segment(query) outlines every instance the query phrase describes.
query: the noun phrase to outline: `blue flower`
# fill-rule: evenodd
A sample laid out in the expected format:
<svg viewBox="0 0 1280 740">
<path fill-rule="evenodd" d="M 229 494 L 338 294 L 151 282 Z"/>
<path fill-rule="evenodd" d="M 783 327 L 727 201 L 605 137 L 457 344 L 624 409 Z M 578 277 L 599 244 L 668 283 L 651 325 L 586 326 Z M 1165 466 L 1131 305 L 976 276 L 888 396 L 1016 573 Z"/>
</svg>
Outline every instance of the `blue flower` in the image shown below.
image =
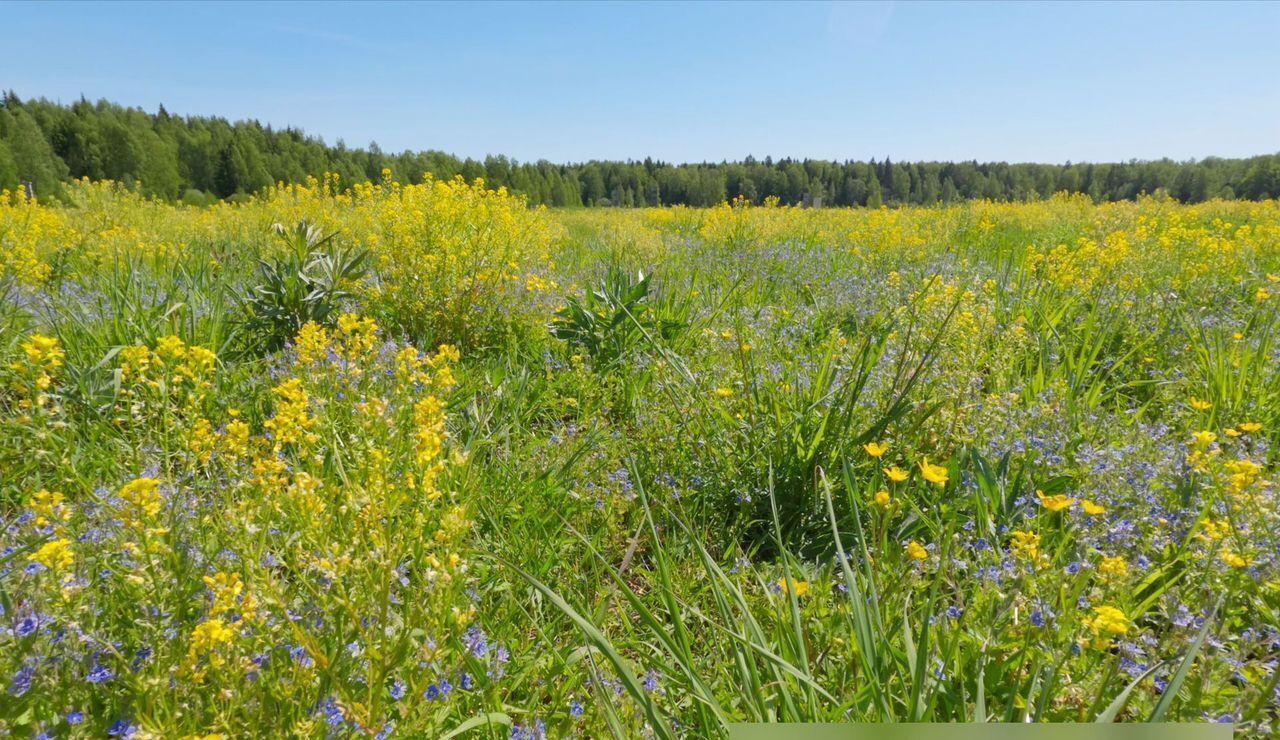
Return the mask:
<svg viewBox="0 0 1280 740">
<path fill-rule="evenodd" d="M 303 646 L 298 646 L 290 649 L 290 656 L 304 668 L 309 668 L 314 665 L 314 661 Z"/>
<path fill-rule="evenodd" d="M 73 726 L 81 724 L 84 720 L 85 716 L 83 712 L 77 710 L 68 713 L 65 718 L 68 724 Z"/>
<path fill-rule="evenodd" d="M 575 718 L 581 718 L 584 713 L 584 706 L 576 699 L 571 702 L 570 711 L 571 716 Z"/>
<path fill-rule="evenodd" d="M 331 727 L 337 727 L 343 724 L 344 718 L 341 708 L 330 699 L 321 705 L 320 709 L 324 716 L 325 723 Z"/>
<path fill-rule="evenodd" d="M 651 670 L 646 674 L 643 685 L 646 692 L 653 692 L 658 690 L 658 675 L 656 671 Z"/>
<path fill-rule="evenodd" d="M 108 668 L 100 664 L 94 664 L 86 678 L 89 683 L 98 684 L 104 683 L 114 678 L 114 673 Z"/>
<path fill-rule="evenodd" d="M 440 693 L 439 687 L 435 683 L 429 685 L 424 694 L 424 698 L 429 701 L 433 701 L 439 697 Z"/>
<path fill-rule="evenodd" d="M 30 666 L 23 666 L 15 675 L 8 690 L 11 695 L 20 697 L 27 693 L 30 689 L 36 672 L 34 667 Z"/>
<path fill-rule="evenodd" d="M 474 656 L 478 658 L 483 657 L 488 653 L 488 646 L 487 639 L 484 633 L 477 628 L 473 626 L 467 632 L 464 637 L 464 641 Z"/>
<path fill-rule="evenodd" d="M 396 680 L 391 688 L 390 693 L 393 700 L 398 701 L 404 697 L 407 689 L 405 684 L 401 680 Z"/>
</svg>

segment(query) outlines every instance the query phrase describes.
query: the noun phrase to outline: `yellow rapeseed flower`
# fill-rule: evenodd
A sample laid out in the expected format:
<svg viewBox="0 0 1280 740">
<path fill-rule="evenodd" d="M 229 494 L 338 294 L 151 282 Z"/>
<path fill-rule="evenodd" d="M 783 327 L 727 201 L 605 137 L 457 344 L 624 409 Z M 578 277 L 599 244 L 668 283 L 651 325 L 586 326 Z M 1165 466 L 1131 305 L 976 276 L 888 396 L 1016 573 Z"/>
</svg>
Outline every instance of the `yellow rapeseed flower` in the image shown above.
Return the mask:
<svg viewBox="0 0 1280 740">
<path fill-rule="evenodd" d="M 1034 532 L 1017 530 L 1012 532 L 1011 549 L 1015 557 L 1022 560 L 1034 562 L 1039 559 L 1039 550 L 1040 536 Z"/>
<path fill-rule="evenodd" d="M 70 568 L 74 563 L 74 554 L 71 548 L 70 540 L 63 538 L 47 542 L 37 551 L 28 556 L 29 561 L 38 563 L 55 572 Z"/>
<path fill-rule="evenodd" d="M 1114 578 L 1124 577 L 1129 573 L 1129 567 L 1127 562 L 1124 558 L 1117 556 L 1104 556 L 1101 561 L 1098 567 L 1098 571 L 1104 576 Z"/>
<path fill-rule="evenodd" d="M 153 478 L 145 477 L 136 479 L 126 484 L 121 490 L 119 495 L 123 501 L 149 517 L 154 517 L 159 513 L 161 506 L 161 500 L 159 492 L 159 481 Z"/>
<path fill-rule="evenodd" d="M 65 353 L 61 347 L 60 342 L 57 338 L 38 334 L 33 334 L 21 346 L 30 364 L 40 367 L 48 372 L 58 369 L 63 363 L 65 359 Z"/>
<path fill-rule="evenodd" d="M 222 660 L 216 650 L 231 644 L 235 636 L 234 630 L 219 618 L 212 618 L 194 627 L 189 648 L 189 657 L 193 663 L 202 656 L 209 655 L 215 665 L 221 664 Z"/>
<path fill-rule="evenodd" d="M 1098 606 L 1093 609 L 1093 617 L 1084 623 L 1100 638 L 1116 637 L 1125 635 L 1130 631 L 1131 623 L 1126 615 L 1120 609 L 1110 606 Z"/>
<path fill-rule="evenodd" d="M 1231 567 L 1239 569 L 1248 567 L 1249 562 L 1243 557 L 1229 548 L 1224 547 L 1219 553 L 1219 557 L 1222 562 Z"/>
</svg>

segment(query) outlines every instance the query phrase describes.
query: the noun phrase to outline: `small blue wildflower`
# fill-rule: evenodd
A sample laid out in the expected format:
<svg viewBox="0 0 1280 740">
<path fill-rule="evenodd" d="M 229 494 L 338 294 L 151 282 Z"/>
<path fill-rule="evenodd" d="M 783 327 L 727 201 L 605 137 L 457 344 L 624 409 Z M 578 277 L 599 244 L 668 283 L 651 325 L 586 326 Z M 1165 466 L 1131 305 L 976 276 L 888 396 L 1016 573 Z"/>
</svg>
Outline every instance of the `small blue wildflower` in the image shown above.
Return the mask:
<svg viewBox="0 0 1280 740">
<path fill-rule="evenodd" d="M 319 708 L 324 715 L 324 720 L 327 725 L 331 727 L 338 727 L 342 725 L 345 719 L 341 709 L 332 699 L 329 699 Z"/>
<path fill-rule="evenodd" d="M 653 692 L 657 690 L 659 686 L 658 681 L 658 675 L 656 671 L 651 670 L 646 674 L 643 685 L 646 692 Z"/>
<path fill-rule="evenodd" d="M 23 666 L 15 675 L 10 685 L 8 692 L 14 696 L 20 697 L 26 694 L 30 689 L 36 672 L 34 667 L 30 666 Z"/>
<path fill-rule="evenodd" d="M 477 628 L 473 626 L 467 632 L 464 637 L 464 641 L 474 656 L 478 658 L 483 657 L 488 653 L 488 646 L 487 639 L 484 633 Z"/>
<path fill-rule="evenodd" d="M 91 669 L 85 680 L 94 684 L 102 684 L 114 678 L 114 673 L 107 667 L 100 664 L 95 664 Z"/>
</svg>

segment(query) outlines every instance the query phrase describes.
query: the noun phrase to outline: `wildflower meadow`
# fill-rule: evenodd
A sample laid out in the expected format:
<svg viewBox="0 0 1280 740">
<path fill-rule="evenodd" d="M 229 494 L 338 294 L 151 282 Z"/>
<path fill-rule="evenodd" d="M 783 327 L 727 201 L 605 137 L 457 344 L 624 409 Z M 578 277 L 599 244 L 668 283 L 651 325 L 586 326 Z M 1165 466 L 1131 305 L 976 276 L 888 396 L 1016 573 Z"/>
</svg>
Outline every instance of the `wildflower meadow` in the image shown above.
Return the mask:
<svg viewBox="0 0 1280 740">
<path fill-rule="evenodd" d="M 1231 721 L 1249 738 L 1280 733 L 1280 514 L 1276 486 L 1280 407 L 1280 200 L 1179 203 L 1164 196 L 1097 204 L 1086 195 L 889 208 L 801 208 L 740 200 L 709 208 L 553 209 L 462 177 L 401 185 L 388 169 L 380 182 L 347 185 L 335 175 L 211 205 L 162 202 L 112 182 L 70 182 L 62 203 L 0 194 L 0 735 L 52 737 L 723 737 L 730 722 L 994 722 Z"/>
</svg>

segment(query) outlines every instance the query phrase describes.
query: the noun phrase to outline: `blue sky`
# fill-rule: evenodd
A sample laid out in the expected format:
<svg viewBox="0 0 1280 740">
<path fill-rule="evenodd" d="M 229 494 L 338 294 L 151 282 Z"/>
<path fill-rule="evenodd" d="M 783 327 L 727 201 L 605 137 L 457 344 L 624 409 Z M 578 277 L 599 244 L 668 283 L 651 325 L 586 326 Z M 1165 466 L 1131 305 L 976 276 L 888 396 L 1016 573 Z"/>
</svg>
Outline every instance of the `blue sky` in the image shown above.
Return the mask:
<svg viewBox="0 0 1280 740">
<path fill-rule="evenodd" d="M 437 149 L 468 157 L 502 153 L 523 160 L 571 161 L 652 157 L 677 162 L 772 156 L 1064 162 L 1247 155 L 1280 152 L 1280 3 L 785 3 L 611 3 L 517 4 L 219 4 L 5 3 L 0 85 L 26 97 L 107 99 L 153 111 L 162 102 L 171 113 L 253 118 L 361 147 L 375 140 L 384 150 Z"/>
</svg>

